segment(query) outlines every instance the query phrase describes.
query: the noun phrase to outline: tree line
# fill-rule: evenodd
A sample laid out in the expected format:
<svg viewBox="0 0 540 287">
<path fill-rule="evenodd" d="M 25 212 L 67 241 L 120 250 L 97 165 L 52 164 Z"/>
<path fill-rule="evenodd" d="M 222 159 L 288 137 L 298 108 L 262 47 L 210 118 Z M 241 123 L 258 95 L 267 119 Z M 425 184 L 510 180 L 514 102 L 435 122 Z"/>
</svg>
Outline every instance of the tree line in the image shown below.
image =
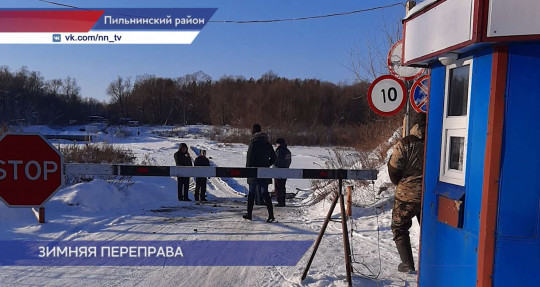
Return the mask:
<svg viewBox="0 0 540 287">
<path fill-rule="evenodd" d="M 25 67 L 15 72 L 11 72 L 8 67 L 2 66 L 0 69 L 0 123 L 9 123 L 15 121 L 21 121 L 31 124 L 67 124 L 75 122 L 84 122 L 89 115 L 107 113 L 108 105 L 92 98 L 83 98 L 80 94 L 80 88 L 77 83 L 76 79 L 69 77 L 62 79 L 45 80 L 38 72 L 30 71 Z"/>
<path fill-rule="evenodd" d="M 46 80 L 37 72 L 24 68 L 12 73 L 7 67 L 0 67 L 0 123 L 23 119 L 27 124 L 51 124 L 60 125 L 85 123 L 88 116 L 95 115 L 106 117 L 112 123 L 120 123 L 123 119 L 130 118 L 144 124 L 195 124 L 226 125 L 249 128 L 255 123 L 259 123 L 266 127 L 290 131 L 331 130 L 339 128 L 341 132 L 349 127 L 370 125 L 378 121 L 385 121 L 371 111 L 367 101 L 368 81 L 359 81 L 353 84 L 336 84 L 315 79 L 289 79 L 280 77 L 271 71 L 264 74 L 258 79 L 249 79 L 239 76 L 224 76 L 216 81 L 201 71 L 175 78 L 158 77 L 153 75 L 141 75 L 133 79 L 119 76 L 108 84 L 106 92 L 110 97 L 109 102 L 101 102 L 92 98 L 84 98 L 75 78 Z"/>
<path fill-rule="evenodd" d="M 115 110 L 117 115 L 136 119 L 144 123 L 153 124 L 190 124 L 199 123 L 215 125 L 230 125 L 240 127 L 249 127 L 255 122 L 278 128 L 300 127 L 307 128 L 323 126 L 327 127 L 369 123 L 377 117 L 369 109 L 366 97 L 369 82 L 363 81 L 350 85 L 339 85 L 314 79 L 289 79 L 283 78 L 270 71 L 264 74 L 258 79 L 235 76 L 226 76 L 214 81 L 206 74 L 199 72 L 176 78 L 163 78 L 150 75 L 138 76 L 132 84 L 132 79 L 119 77 L 110 84 L 106 92 L 111 96 L 111 110 Z"/>
</svg>

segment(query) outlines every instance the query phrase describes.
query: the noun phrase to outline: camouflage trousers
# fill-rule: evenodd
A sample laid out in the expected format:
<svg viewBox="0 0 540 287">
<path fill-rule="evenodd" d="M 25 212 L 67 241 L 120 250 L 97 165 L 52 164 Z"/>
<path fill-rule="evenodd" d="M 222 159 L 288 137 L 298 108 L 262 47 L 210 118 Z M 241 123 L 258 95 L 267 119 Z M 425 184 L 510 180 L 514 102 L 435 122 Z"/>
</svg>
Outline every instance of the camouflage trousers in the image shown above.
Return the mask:
<svg viewBox="0 0 540 287">
<path fill-rule="evenodd" d="M 412 219 L 416 216 L 419 223 L 420 223 L 421 206 L 421 202 L 405 202 L 398 199 L 394 199 L 394 203 L 392 213 L 392 220 L 391 227 L 393 234 L 393 240 L 395 241 L 400 239 L 403 237 L 409 237 L 409 230 L 412 225 Z"/>
</svg>

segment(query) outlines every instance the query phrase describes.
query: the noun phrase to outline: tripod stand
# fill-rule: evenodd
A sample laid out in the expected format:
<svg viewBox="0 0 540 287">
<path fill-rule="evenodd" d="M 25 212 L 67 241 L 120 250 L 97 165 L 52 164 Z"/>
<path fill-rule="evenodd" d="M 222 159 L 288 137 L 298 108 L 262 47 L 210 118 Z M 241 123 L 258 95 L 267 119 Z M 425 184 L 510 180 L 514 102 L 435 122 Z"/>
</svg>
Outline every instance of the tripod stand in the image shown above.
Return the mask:
<svg viewBox="0 0 540 287">
<path fill-rule="evenodd" d="M 343 237 L 343 242 L 345 259 L 345 263 L 348 286 L 352 286 L 352 274 L 351 257 L 350 246 L 348 234 L 345 209 L 345 205 L 344 201 L 342 177 L 339 175 L 339 191 L 333 200 L 326 218 L 320 231 L 310 258 L 301 278 L 302 282 L 306 277 L 308 272 L 319 246 L 328 224 L 331 219 L 332 214 L 339 199 L 340 204 L 341 218 Z"/>
</svg>

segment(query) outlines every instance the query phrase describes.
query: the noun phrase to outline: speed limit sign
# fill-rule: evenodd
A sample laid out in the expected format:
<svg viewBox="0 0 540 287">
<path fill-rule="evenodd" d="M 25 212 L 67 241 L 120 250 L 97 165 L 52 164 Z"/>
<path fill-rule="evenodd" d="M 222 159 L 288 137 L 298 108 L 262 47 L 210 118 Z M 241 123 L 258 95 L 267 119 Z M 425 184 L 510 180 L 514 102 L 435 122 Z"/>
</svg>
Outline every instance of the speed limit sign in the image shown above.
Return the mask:
<svg viewBox="0 0 540 287">
<path fill-rule="evenodd" d="M 373 111 L 380 115 L 387 116 L 391 116 L 396 114 L 402 109 L 406 102 L 406 89 L 404 83 L 396 77 L 389 75 L 385 75 L 376 79 L 371 85 L 368 91 L 368 102 Z"/>
</svg>

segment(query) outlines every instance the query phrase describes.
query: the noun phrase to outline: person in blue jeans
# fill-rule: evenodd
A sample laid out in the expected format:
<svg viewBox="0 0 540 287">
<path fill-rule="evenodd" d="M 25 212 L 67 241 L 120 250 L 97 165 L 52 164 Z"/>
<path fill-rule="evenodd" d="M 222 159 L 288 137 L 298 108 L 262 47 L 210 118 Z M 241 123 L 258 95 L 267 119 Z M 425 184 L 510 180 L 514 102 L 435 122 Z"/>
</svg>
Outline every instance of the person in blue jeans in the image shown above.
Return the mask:
<svg viewBox="0 0 540 287">
<path fill-rule="evenodd" d="M 267 168 L 273 165 L 276 159 L 276 155 L 272 146 L 266 133 L 263 133 L 259 124 L 254 124 L 252 131 L 252 138 L 251 138 L 247 154 L 246 167 L 265 167 Z M 271 179 L 252 178 L 248 178 L 249 189 L 248 198 L 247 213 L 242 217 L 245 219 L 252 220 L 252 213 L 257 191 L 259 190 L 263 197 L 265 205 L 267 206 L 268 214 L 267 222 L 273 222 L 275 221 L 272 202 L 268 190 L 268 186 L 271 182 Z"/>
</svg>

